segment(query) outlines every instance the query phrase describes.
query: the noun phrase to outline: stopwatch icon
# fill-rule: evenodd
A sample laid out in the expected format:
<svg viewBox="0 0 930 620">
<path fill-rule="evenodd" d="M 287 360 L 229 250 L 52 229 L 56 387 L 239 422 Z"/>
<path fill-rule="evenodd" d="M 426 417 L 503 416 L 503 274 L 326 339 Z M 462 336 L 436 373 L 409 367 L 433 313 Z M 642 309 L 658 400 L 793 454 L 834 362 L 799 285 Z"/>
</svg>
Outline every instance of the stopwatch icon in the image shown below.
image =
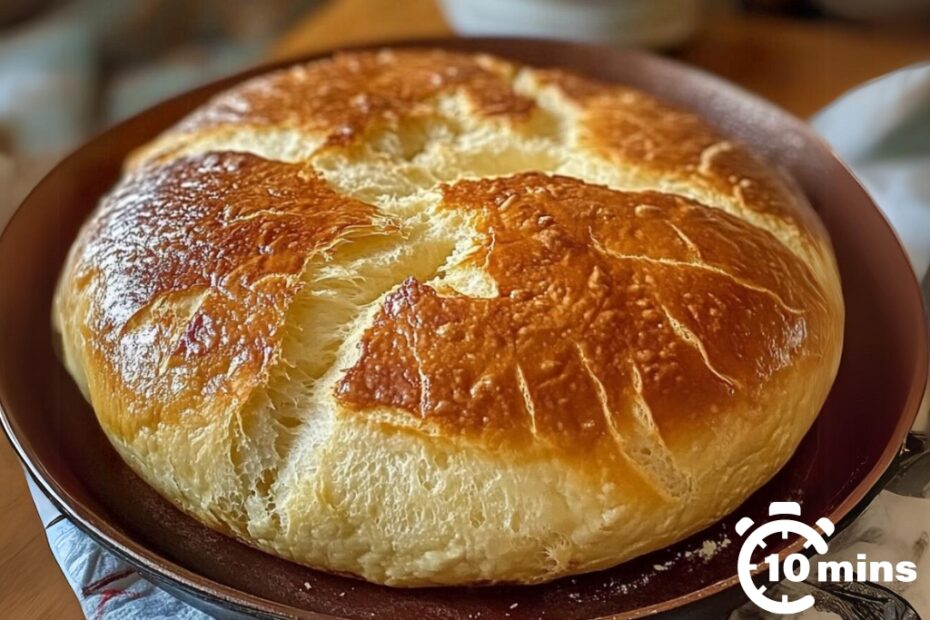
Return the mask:
<svg viewBox="0 0 930 620">
<path fill-rule="evenodd" d="M 825 539 L 834 533 L 834 525 L 828 518 L 819 518 L 816 523 L 825 536 L 821 535 L 817 530 L 798 520 L 789 518 L 770 521 L 753 530 L 744 541 L 738 556 L 738 577 L 743 590 L 752 602 L 765 611 L 778 614 L 796 614 L 811 608 L 815 602 L 813 596 L 809 594 L 795 600 L 789 600 L 787 595 L 782 595 L 781 601 L 766 596 L 766 586 L 756 586 L 752 579 L 753 573 L 759 566 L 751 561 L 757 549 L 766 549 L 765 540 L 771 536 L 780 535 L 782 539 L 787 539 L 790 534 L 795 534 L 805 539 L 804 549 L 812 548 L 819 554 L 828 553 L 828 545 Z M 785 516 L 801 517 L 800 505 L 795 502 L 772 502 L 769 507 L 769 516 Z M 753 520 L 745 516 L 737 524 L 735 528 L 736 533 L 742 536 L 754 526 Z M 805 564 L 804 575 L 809 572 L 810 567 L 808 557 L 796 553 L 797 561 Z"/>
</svg>

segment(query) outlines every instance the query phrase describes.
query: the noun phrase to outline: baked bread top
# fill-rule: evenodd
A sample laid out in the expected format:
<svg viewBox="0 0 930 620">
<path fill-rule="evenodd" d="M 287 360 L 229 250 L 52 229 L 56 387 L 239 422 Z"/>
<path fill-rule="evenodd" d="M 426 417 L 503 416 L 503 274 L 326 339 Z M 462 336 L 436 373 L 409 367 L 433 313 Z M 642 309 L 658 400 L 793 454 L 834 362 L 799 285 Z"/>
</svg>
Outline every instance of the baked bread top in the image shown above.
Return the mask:
<svg viewBox="0 0 930 620">
<path fill-rule="evenodd" d="M 818 412 L 834 378 L 842 346 L 843 308 L 838 275 L 825 231 L 790 180 L 695 117 L 638 91 L 557 71 L 521 67 L 499 59 L 434 50 L 385 50 L 342 54 L 257 78 L 220 95 L 131 157 L 124 178 L 103 200 L 75 243 L 60 281 L 53 312 L 68 367 L 92 404 L 103 429 L 130 466 L 169 500 L 204 523 L 271 552 L 320 568 L 397 586 L 505 582 L 530 583 L 613 565 L 696 532 L 733 509 L 785 464 Z"/>
</svg>

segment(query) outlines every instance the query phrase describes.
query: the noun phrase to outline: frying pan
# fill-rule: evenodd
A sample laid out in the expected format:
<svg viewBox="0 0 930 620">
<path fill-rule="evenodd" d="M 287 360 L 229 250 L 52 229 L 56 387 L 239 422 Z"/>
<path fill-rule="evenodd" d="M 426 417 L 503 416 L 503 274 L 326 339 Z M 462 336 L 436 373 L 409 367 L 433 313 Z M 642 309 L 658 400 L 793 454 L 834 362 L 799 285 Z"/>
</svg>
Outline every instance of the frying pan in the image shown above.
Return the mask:
<svg viewBox="0 0 930 620">
<path fill-rule="evenodd" d="M 612 48 L 534 40 L 494 39 L 442 39 L 393 45 L 432 46 L 493 53 L 533 65 L 565 67 L 603 80 L 629 84 L 696 112 L 724 132 L 739 139 L 795 176 L 830 232 L 841 271 L 847 313 L 844 352 L 838 377 L 816 422 L 784 469 L 729 517 L 685 541 L 605 571 L 529 587 L 452 588 L 396 590 L 316 571 L 269 556 L 211 531 L 173 508 L 128 469 L 103 436 L 91 411 L 55 356 L 49 316 L 54 284 L 72 239 L 103 193 L 116 182 L 124 156 L 219 91 L 268 67 L 248 72 L 171 99 L 97 136 L 58 165 L 25 200 L 0 238 L 0 401 L 4 428 L 27 469 L 58 507 L 81 528 L 154 582 L 195 605 L 220 617 L 252 616 L 318 619 L 553 619 L 632 618 L 658 613 L 681 617 L 722 614 L 740 601 L 735 565 L 740 542 L 733 525 L 743 515 L 765 522 L 770 501 L 798 501 L 808 524 L 825 515 L 836 523 L 851 517 L 875 489 L 902 446 L 918 407 L 927 374 L 927 342 L 919 289 L 903 251 L 889 225 L 846 167 L 806 125 L 770 104 L 712 76 L 663 58 Z M 803 541 L 790 537 L 772 542 L 765 552 L 785 554 L 799 550 Z"/>
</svg>

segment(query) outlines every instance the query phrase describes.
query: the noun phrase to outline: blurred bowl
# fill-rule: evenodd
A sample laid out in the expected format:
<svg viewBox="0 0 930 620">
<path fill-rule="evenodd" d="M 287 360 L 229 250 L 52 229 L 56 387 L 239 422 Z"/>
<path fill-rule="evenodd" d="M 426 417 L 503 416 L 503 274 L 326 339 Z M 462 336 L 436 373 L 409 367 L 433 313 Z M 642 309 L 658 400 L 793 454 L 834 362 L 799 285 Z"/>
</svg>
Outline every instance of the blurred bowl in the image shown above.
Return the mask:
<svg viewBox="0 0 930 620">
<path fill-rule="evenodd" d="M 668 48 L 681 45 L 692 36 L 698 25 L 700 13 L 700 0 L 441 0 L 442 9 L 447 19 L 457 33 L 472 36 L 515 35 L 608 44 L 624 47 Z"/>
</svg>

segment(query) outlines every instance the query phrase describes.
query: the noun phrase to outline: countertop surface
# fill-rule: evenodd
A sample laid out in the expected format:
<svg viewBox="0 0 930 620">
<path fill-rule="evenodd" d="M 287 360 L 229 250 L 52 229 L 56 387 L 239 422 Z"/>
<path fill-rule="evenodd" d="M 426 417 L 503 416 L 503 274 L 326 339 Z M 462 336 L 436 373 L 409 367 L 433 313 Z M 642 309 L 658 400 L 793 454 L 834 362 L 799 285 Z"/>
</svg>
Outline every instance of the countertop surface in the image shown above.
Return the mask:
<svg viewBox="0 0 930 620">
<path fill-rule="evenodd" d="M 720 75 L 771 100 L 801 117 L 810 115 L 852 86 L 897 68 L 930 58 L 930 37 L 835 21 L 805 21 L 769 16 L 724 13 L 708 19 L 694 41 L 670 55 Z M 0 617 L 13 619 L 80 618 L 80 608 L 48 549 L 42 526 L 29 497 L 21 468 L 8 442 L 0 438 Z M 272 59 L 284 59 L 347 44 L 446 35 L 452 33 L 433 0 L 331 0 L 299 20 L 279 41 L 271 53 Z"/>
</svg>

